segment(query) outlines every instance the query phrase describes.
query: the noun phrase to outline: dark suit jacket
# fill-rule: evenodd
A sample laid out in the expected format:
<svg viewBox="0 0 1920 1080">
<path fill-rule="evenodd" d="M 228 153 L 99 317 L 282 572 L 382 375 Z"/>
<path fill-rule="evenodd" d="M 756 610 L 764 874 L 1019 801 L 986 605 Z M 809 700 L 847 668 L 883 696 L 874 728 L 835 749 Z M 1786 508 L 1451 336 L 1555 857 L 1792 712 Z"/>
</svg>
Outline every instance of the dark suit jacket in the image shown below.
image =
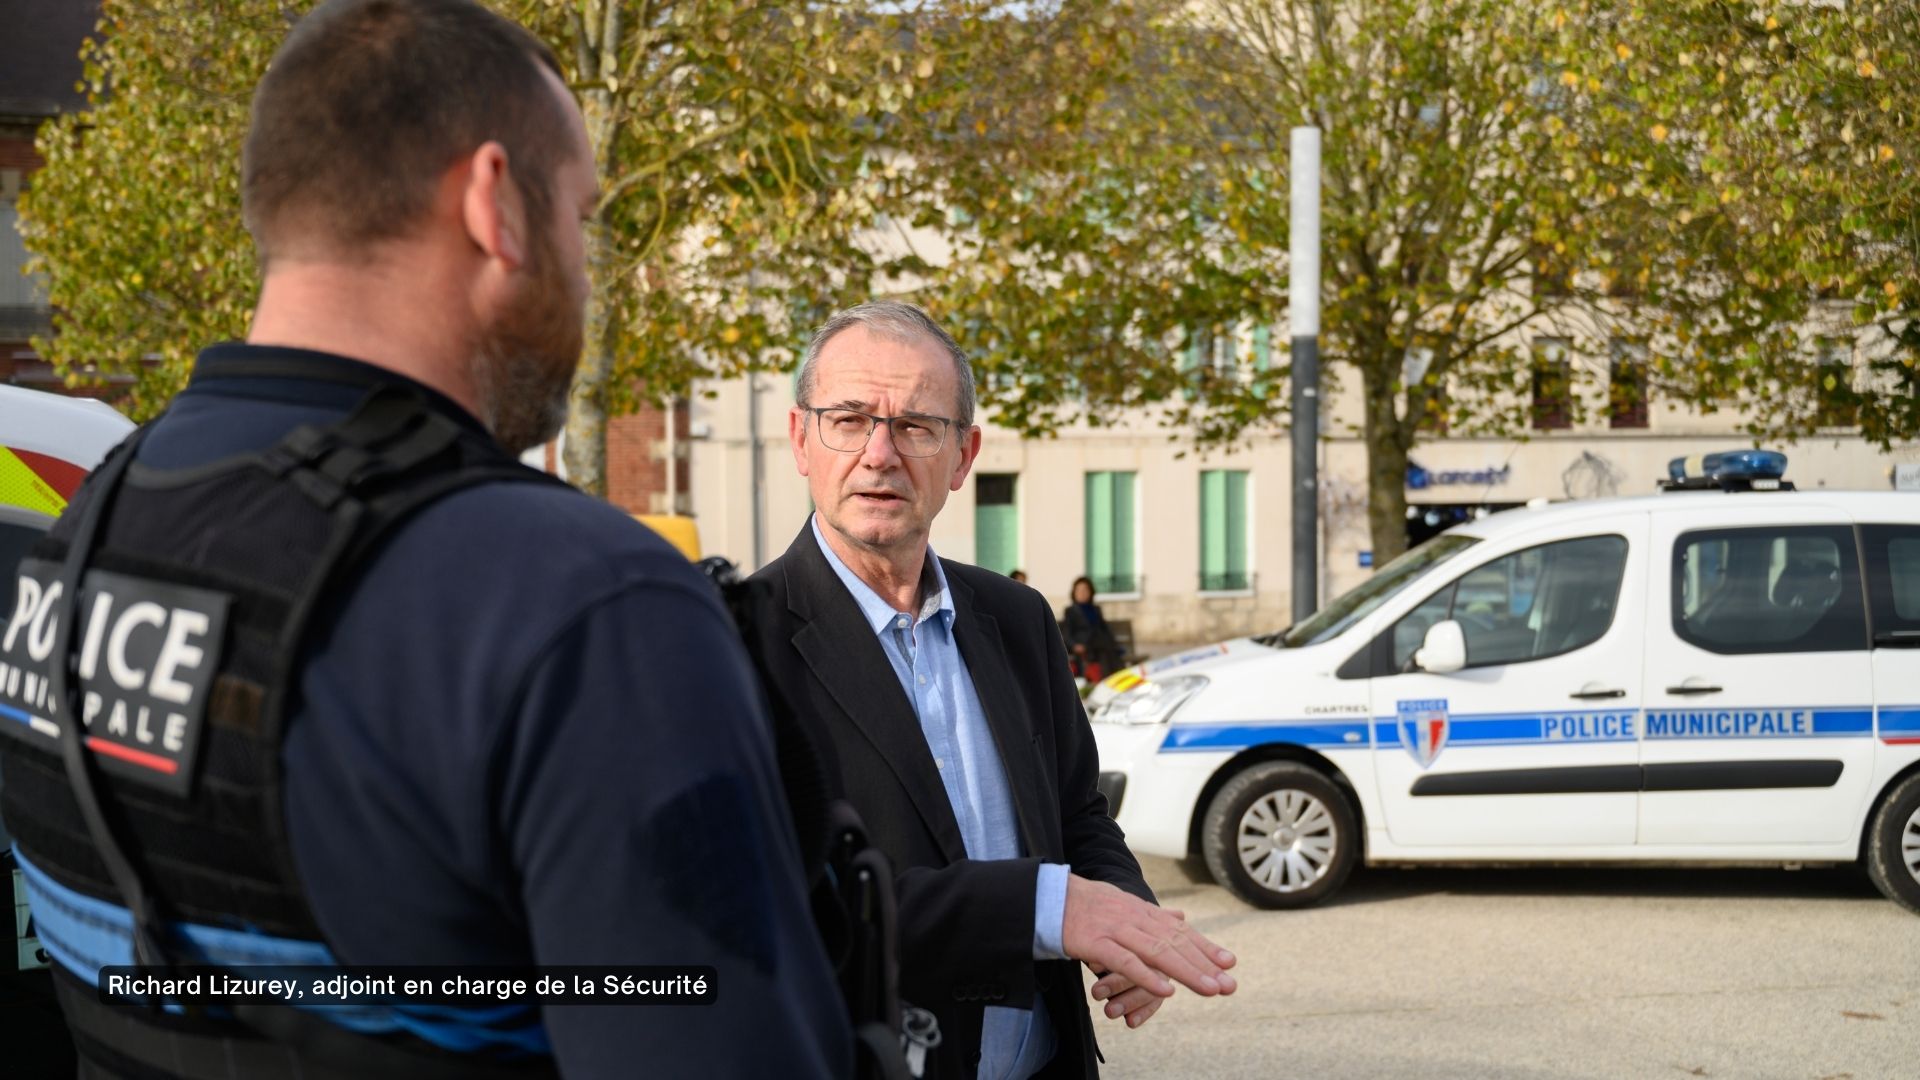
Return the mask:
<svg viewBox="0 0 1920 1080">
<path fill-rule="evenodd" d="M 928 1077 L 973 1077 L 977 1070 L 983 1010 L 987 1004 L 1026 1007 L 1043 994 L 1060 1048 L 1043 1076 L 1095 1076 L 1097 1050 L 1078 961 L 1033 961 L 1034 894 L 1040 862 L 1067 863 L 1078 876 L 1107 882 L 1152 902 L 1153 896 L 1098 790 L 1096 749 L 1052 613 L 1038 592 L 998 574 L 942 559 L 956 612 L 954 632 L 1006 769 L 1026 858 L 990 861 L 967 860 L 960 831 L 912 705 L 864 615 L 819 548 L 809 525 L 785 553 L 754 576 L 767 587 L 755 629 L 767 675 L 810 727 L 837 782 L 895 868 L 899 910 L 902 996 L 939 1017 L 944 1043 L 929 1058 Z"/>
</svg>

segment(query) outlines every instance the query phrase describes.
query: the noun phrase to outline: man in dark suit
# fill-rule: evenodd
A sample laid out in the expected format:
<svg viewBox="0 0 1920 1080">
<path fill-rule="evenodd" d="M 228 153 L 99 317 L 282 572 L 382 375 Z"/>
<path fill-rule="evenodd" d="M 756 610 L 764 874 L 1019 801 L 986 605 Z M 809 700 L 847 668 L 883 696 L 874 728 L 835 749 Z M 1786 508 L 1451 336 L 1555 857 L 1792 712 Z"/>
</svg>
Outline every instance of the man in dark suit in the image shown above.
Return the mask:
<svg viewBox="0 0 1920 1080">
<path fill-rule="evenodd" d="M 1180 913 L 1159 908 L 1096 787 L 1097 753 L 1052 613 L 1039 593 L 997 574 L 933 556 L 928 539 L 934 517 L 964 481 L 980 448 L 970 365 L 950 335 L 912 305 L 878 301 L 837 314 L 816 333 L 802 362 L 789 428 L 793 452 L 817 510 L 786 553 L 758 573 L 769 605 L 757 623 L 765 672 L 812 730 L 839 784 L 897 870 L 902 998 L 937 1015 L 944 1039 L 929 1061 L 929 1075 L 948 1077 L 1094 1076 L 1096 1053 L 1077 960 L 1102 974 L 1091 995 L 1137 1028 L 1180 983 L 1203 995 L 1233 992 L 1232 955 L 1188 927 Z"/>
</svg>

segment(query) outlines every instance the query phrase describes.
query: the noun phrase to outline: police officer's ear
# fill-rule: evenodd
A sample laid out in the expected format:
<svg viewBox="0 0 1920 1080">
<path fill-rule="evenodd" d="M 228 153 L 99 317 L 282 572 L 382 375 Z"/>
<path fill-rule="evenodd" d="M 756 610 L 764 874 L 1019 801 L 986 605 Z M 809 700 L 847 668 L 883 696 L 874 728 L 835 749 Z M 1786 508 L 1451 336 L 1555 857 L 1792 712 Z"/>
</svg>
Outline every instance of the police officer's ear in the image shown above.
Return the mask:
<svg viewBox="0 0 1920 1080">
<path fill-rule="evenodd" d="M 464 177 L 453 181 L 462 184 L 460 194 L 461 221 L 469 238 L 487 260 L 496 261 L 507 271 L 519 270 L 525 259 L 525 207 L 511 174 L 510 160 L 504 147 L 499 142 L 489 141 L 477 148 L 455 173 L 464 172 Z"/>
</svg>

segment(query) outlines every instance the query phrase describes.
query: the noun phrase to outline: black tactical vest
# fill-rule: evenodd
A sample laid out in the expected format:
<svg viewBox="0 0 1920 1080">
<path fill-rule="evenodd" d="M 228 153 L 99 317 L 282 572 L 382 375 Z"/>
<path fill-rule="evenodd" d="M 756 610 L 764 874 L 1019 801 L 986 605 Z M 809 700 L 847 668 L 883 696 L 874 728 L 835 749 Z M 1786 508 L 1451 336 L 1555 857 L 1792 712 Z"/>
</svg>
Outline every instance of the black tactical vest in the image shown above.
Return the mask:
<svg viewBox="0 0 1920 1080">
<path fill-rule="evenodd" d="M 20 593 L 0 650 L 0 703 L 36 722 L 0 724 L 0 809 L 24 856 L 61 885 L 132 911 L 138 962 L 160 970 L 178 964 L 169 923 L 246 926 L 277 937 L 324 942 L 295 871 L 283 811 L 281 750 L 303 649 L 373 550 L 415 511 L 456 490 L 487 482 L 556 483 L 395 384 L 375 384 L 352 414 L 333 425 L 300 427 L 269 449 L 183 470 L 159 471 L 133 461 L 144 428 L 115 449 L 21 566 Z M 515 1076 L 553 1072 L 551 1060 L 511 1064 L 445 1051 L 417 1039 L 363 1037 L 295 1008 L 236 1007 L 241 1022 L 101 1005 L 91 987 L 66 976 L 61 1000 L 83 1059 L 111 1074 L 218 1080 L 240 1076 Z M 245 376 L 312 375 L 295 361 L 262 360 L 231 366 Z"/>
</svg>

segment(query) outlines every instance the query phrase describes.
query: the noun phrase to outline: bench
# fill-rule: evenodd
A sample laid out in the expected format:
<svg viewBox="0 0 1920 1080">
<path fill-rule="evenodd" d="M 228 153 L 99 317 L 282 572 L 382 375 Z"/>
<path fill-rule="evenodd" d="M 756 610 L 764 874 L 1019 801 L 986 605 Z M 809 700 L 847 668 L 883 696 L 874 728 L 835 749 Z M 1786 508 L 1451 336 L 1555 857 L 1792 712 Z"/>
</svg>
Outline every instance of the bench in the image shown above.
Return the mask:
<svg viewBox="0 0 1920 1080">
<path fill-rule="evenodd" d="M 1124 664 L 1129 665 L 1141 663 L 1147 658 L 1137 652 L 1131 621 L 1127 619 L 1108 619 L 1108 626 L 1121 652 Z"/>
</svg>

